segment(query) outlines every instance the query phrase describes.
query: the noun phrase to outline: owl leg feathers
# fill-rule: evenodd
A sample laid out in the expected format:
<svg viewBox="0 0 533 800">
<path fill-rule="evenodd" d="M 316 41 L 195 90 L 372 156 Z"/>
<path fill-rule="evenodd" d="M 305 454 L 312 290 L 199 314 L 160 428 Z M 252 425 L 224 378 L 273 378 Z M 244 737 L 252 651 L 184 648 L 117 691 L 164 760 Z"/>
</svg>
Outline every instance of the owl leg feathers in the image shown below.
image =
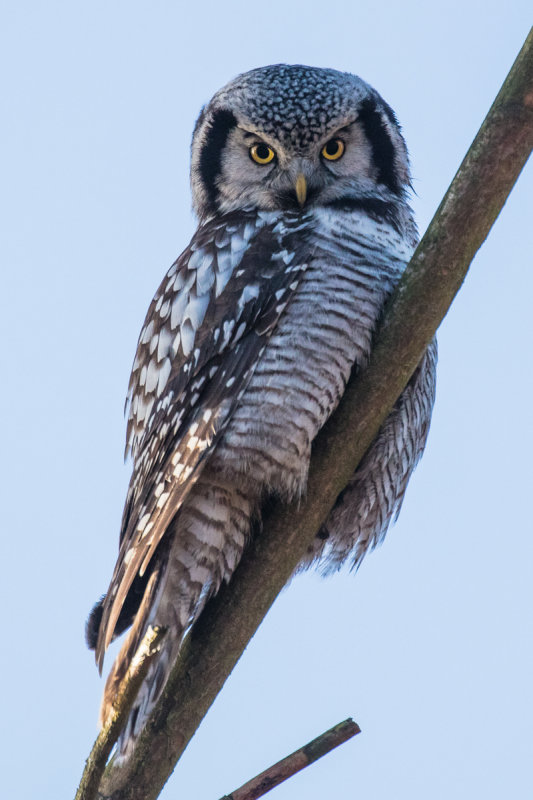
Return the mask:
<svg viewBox="0 0 533 800">
<path fill-rule="evenodd" d="M 367 551 L 381 543 L 392 520 L 398 516 L 408 482 L 423 452 L 427 438 L 435 395 L 435 379 L 437 359 L 437 343 L 433 340 L 407 386 L 399 398 L 346 488 L 341 494 L 317 537 L 313 554 L 301 564 L 303 568 L 317 562 L 326 574 L 337 569 L 350 557 L 354 567 L 358 567 Z"/>
</svg>

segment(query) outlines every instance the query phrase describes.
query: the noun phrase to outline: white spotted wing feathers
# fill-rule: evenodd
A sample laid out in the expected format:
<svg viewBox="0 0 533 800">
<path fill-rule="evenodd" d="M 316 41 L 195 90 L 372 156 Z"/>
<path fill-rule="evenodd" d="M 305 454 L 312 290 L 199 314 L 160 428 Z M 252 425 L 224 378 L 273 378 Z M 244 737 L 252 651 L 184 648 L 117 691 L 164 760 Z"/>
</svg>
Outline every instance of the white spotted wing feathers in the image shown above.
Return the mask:
<svg viewBox="0 0 533 800">
<path fill-rule="evenodd" d="M 134 466 L 124 512 L 119 556 L 103 609 L 96 654 L 100 667 L 127 595 L 136 574 L 143 575 L 165 531 L 200 474 L 205 457 L 214 446 L 245 389 L 267 339 L 299 283 L 307 264 L 298 257 L 305 239 L 306 217 L 293 215 L 242 213 L 205 224 L 197 231 L 189 247 L 171 267 L 150 306 L 140 337 L 129 386 L 127 448 L 134 456 Z"/>
</svg>

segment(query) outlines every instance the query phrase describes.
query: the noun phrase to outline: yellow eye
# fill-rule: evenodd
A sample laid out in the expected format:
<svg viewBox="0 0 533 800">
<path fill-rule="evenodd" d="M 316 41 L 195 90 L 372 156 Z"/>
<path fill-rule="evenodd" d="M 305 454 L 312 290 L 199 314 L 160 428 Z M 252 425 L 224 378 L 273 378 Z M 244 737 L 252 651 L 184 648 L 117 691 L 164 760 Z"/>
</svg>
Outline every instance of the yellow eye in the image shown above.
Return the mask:
<svg viewBox="0 0 533 800">
<path fill-rule="evenodd" d="M 264 143 L 260 143 L 252 146 L 249 151 L 251 159 L 258 164 L 265 165 L 271 162 L 275 157 L 275 151 L 268 145 Z"/>
<path fill-rule="evenodd" d="M 338 160 L 344 154 L 345 148 L 344 142 L 340 139 L 332 139 L 323 147 L 321 153 L 324 158 L 328 160 L 333 161 Z"/>
</svg>

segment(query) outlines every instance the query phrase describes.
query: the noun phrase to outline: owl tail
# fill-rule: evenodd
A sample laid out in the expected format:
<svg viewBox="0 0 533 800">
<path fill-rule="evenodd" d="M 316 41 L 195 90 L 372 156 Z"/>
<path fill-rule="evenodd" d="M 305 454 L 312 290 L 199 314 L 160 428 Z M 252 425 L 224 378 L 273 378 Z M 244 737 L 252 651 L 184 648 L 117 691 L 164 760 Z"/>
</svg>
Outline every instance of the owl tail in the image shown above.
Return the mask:
<svg viewBox="0 0 533 800">
<path fill-rule="evenodd" d="M 180 633 L 174 617 L 172 635 L 164 637 L 160 648 L 152 662 L 140 688 L 130 713 L 118 739 L 114 762 L 126 760 L 133 750 L 136 741 L 160 695 L 165 685 L 180 648 L 184 631 Z M 158 609 L 161 600 L 158 570 L 154 570 L 147 585 L 142 601 L 131 627 L 107 678 L 101 704 L 99 720 L 101 726 L 105 725 L 112 715 L 115 700 L 133 658 Z"/>
<path fill-rule="evenodd" d="M 124 759 L 128 758 L 140 733 L 164 688 L 180 650 L 185 634 L 197 620 L 209 598 L 217 592 L 223 580 L 228 580 L 241 556 L 249 530 L 255 498 L 248 495 L 242 487 L 228 486 L 224 476 L 210 473 L 204 481 L 200 480 L 185 505 L 171 523 L 167 532 L 169 546 L 156 560 L 134 617 L 129 631 L 107 680 L 101 711 L 101 722 L 105 723 L 109 718 L 117 692 L 135 653 L 149 626 L 159 626 L 166 628 L 167 632 L 142 684 L 127 722 L 118 742 L 117 758 Z M 97 613 L 88 628 L 88 639 L 92 641 L 97 619 Z"/>
<path fill-rule="evenodd" d="M 115 763 L 119 763 L 128 759 L 132 753 L 138 737 L 145 725 L 166 683 L 173 665 L 178 655 L 180 643 L 170 637 L 165 637 L 157 654 L 150 667 L 136 698 L 127 720 L 119 736 L 115 757 Z M 123 675 L 121 673 L 123 650 L 126 658 L 130 655 L 126 649 L 129 643 L 126 641 L 107 679 L 101 710 L 101 724 L 112 711 L 112 702 L 115 697 Z"/>
<path fill-rule="evenodd" d="M 117 743 L 115 763 L 129 759 L 137 739 L 145 725 L 165 686 L 178 655 L 186 632 L 200 614 L 210 592 L 191 592 L 183 599 L 169 585 L 163 568 L 162 580 L 155 571 L 148 582 L 139 610 L 107 678 L 100 711 L 100 725 L 104 725 L 113 713 L 113 706 L 123 679 L 140 644 L 150 625 L 160 625 L 168 630 L 147 672 Z"/>
<path fill-rule="evenodd" d="M 132 659 L 148 627 L 148 616 L 153 603 L 158 581 L 158 570 L 154 570 L 146 587 L 142 600 L 131 627 L 107 678 L 102 700 L 99 717 L 99 722 L 101 726 L 105 725 L 113 711 L 113 707 L 120 685 L 126 674 Z"/>
</svg>

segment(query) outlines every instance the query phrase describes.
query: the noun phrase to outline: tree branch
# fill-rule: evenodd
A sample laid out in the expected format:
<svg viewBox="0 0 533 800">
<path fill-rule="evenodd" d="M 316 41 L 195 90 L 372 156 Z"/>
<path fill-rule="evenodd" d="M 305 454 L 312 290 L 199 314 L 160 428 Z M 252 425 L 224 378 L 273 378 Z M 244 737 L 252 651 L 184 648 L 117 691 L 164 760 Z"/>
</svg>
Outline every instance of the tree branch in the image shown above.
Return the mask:
<svg viewBox="0 0 533 800">
<path fill-rule="evenodd" d="M 472 259 L 489 232 L 533 147 L 533 31 L 529 36 L 408 267 L 388 307 L 367 369 L 348 385 L 340 406 L 316 439 L 310 467 L 306 500 L 275 509 L 265 522 L 263 531 L 246 551 L 230 583 L 211 601 L 185 642 L 165 690 L 140 738 L 131 759 L 122 767 L 109 764 L 100 786 L 99 800 L 154 800 L 275 598 L 292 574 L 408 381 L 462 283 Z"/>
<path fill-rule="evenodd" d="M 359 726 L 351 719 L 347 719 L 322 734 L 304 746 L 270 767 L 230 794 L 225 796 L 220 800 L 256 800 L 296 773 L 328 753 L 333 749 L 361 732 Z"/>
</svg>

